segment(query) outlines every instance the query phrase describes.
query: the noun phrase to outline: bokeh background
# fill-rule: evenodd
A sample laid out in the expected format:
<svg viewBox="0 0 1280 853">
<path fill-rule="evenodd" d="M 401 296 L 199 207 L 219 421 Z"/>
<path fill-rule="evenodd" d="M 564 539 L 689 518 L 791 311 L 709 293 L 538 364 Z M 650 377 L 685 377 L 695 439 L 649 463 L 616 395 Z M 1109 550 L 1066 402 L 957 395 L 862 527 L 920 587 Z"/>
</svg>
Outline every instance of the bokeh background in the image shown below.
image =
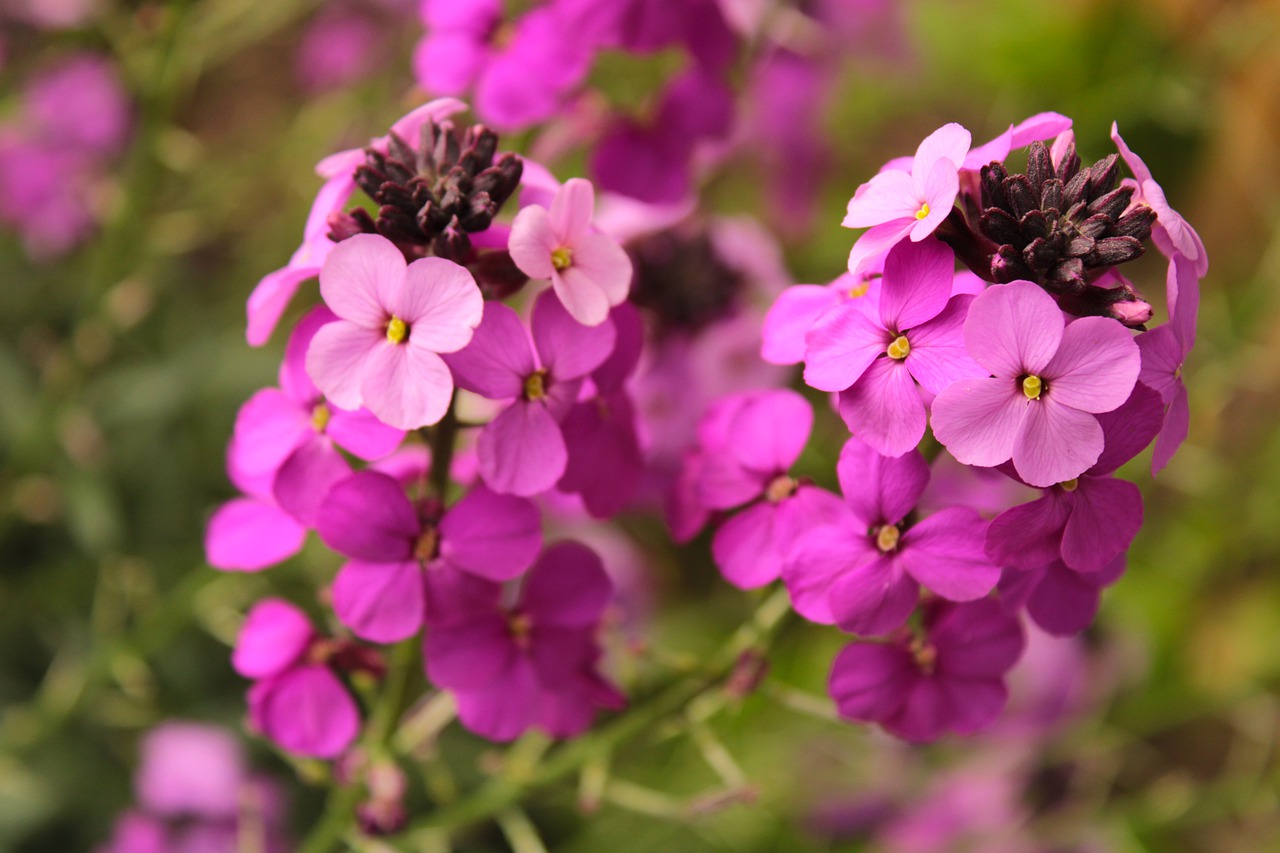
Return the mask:
<svg viewBox="0 0 1280 853">
<path fill-rule="evenodd" d="M 1114 119 L 1210 250 L 1198 345 L 1185 372 L 1193 408 L 1190 440 L 1157 483 L 1139 472 L 1148 510 L 1124 579 L 1107 592 L 1099 619 L 1066 664 L 1047 659 L 1039 677 L 1063 689 L 1061 722 L 1031 750 L 1010 734 L 912 749 L 832 718 L 820 697 L 839 634 L 790 624 L 780 639 L 768 687 L 718 713 L 714 728 L 750 784 L 752 796 L 716 798 L 717 777 L 691 739 L 672 736 L 619 752 L 628 779 L 590 819 L 578 816 L 571 787 L 537 796 L 528 806 L 553 851 L 779 851 L 893 849 L 884 821 L 961 816 L 977 824 L 968 849 L 1021 851 L 1026 837 L 1050 849 L 1138 851 L 1280 851 L 1280 230 L 1280 4 L 1266 0 L 902 0 L 849 50 L 824 126 L 832 151 L 811 225 L 797 229 L 768 206 L 759 165 L 746 156 L 705 188 L 711 210 L 755 214 L 780 231 L 795 281 L 825 282 L 841 271 L 853 235 L 838 225 L 853 187 L 941 123 L 959 120 L 981 141 L 1031 113 L 1052 109 L 1072 116 L 1085 159 L 1106 155 Z M 335 559 L 317 549 L 266 575 L 222 575 L 203 564 L 202 529 L 213 508 L 232 494 L 222 458 L 238 405 L 273 378 L 284 336 L 258 351 L 243 342 L 243 302 L 260 275 L 281 265 L 296 244 L 316 182 L 310 167 L 326 153 L 363 142 L 415 103 L 408 57 L 421 30 L 387 4 L 365 4 L 377 61 L 337 85 L 306 64 L 306 41 L 336 5 L 285 0 L 101 1 L 67 29 L 34 24 L 44 0 L 1 3 L 0 119 L 16 122 L 24 80 L 70 53 L 91 49 L 113 62 L 132 103 L 130 141 L 85 191 L 102 220 L 88 240 L 59 257 L 34 257 L 12 228 L 0 237 L 0 851 L 91 851 L 129 800 L 138 739 L 150 725 L 175 717 L 241 725 L 244 687 L 227 658 L 244 607 L 269 592 L 306 599 Z M 622 526 L 647 551 L 658 615 L 649 630 L 653 645 L 695 655 L 727 635 L 753 604 L 718 580 L 702 542 L 676 551 L 653 522 L 636 516 Z M 615 58 L 596 69 L 598 87 L 620 101 L 643 99 L 664 72 L 664 59 Z M 255 744 L 254 762 L 289 783 L 297 827 L 313 821 L 321 801 L 298 768 Z M 484 745 L 455 731 L 442 747 L 460 765 L 484 766 Z M 482 828 L 462 838 L 458 850 L 504 850 L 500 836 Z M 833 426 L 812 463 L 830 462 L 841 438 Z M 1163 273 L 1156 261 L 1134 274 L 1158 292 Z"/>
</svg>

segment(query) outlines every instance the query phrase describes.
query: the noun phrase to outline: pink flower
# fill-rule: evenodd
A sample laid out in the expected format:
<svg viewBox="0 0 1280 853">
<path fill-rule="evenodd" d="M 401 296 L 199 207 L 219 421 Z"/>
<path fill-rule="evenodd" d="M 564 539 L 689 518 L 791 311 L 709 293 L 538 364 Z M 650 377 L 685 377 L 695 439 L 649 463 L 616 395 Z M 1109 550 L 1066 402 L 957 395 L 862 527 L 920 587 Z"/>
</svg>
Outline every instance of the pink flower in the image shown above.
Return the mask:
<svg viewBox="0 0 1280 853">
<path fill-rule="evenodd" d="M 307 369 L 316 385 L 337 407 L 353 410 L 363 406 L 388 425 L 406 430 L 436 423 L 447 411 L 453 390 L 453 379 L 439 353 L 451 353 L 466 346 L 481 318 L 484 302 L 473 277 L 461 266 L 440 258 L 422 258 L 406 266 L 403 256 L 390 240 L 378 235 L 355 235 L 334 248 L 320 272 L 321 294 L 339 319 L 318 330 L 307 353 Z"/>
<path fill-rule="evenodd" d="M 206 561 L 217 569 L 240 571 L 256 571 L 270 567 L 297 553 L 305 541 L 307 529 L 295 516 L 280 506 L 273 495 L 273 480 L 259 472 L 245 471 L 238 463 L 247 455 L 239 450 L 237 440 L 233 437 L 227 451 L 227 472 L 230 480 L 245 494 L 222 505 L 209 520 L 205 535 Z"/>
<path fill-rule="evenodd" d="M 951 122 L 924 139 L 917 150 L 909 172 L 891 168 L 881 172 L 859 188 L 849 203 L 843 226 L 853 228 L 870 227 L 854 244 L 849 260 L 849 271 L 857 276 L 877 257 L 908 236 L 914 242 L 919 242 L 932 233 L 949 215 L 959 189 L 959 169 L 964 162 L 971 142 L 971 133 L 960 125 Z"/>
<path fill-rule="evenodd" d="M 1126 403 L 1112 412 L 1097 415 L 1105 436 L 1105 448 L 1097 462 L 1076 479 L 1045 488 L 1040 499 L 1008 509 L 994 519 L 987 531 L 985 550 L 989 557 L 1001 566 L 1030 569 L 1058 560 L 1079 572 L 1098 572 L 1127 550 L 1141 526 L 1143 514 L 1141 491 L 1133 484 L 1111 475 L 1148 445 L 1161 427 L 1162 408 L 1158 394 L 1139 383 Z"/>
<path fill-rule="evenodd" d="M 362 459 L 373 460 L 391 454 L 403 440 L 404 432 L 383 424 L 366 410 L 347 411 L 328 404 L 305 372 L 306 351 L 319 328 L 338 319 L 326 308 L 318 305 L 301 320 L 291 335 L 279 373 L 279 387 L 260 390 L 241 409 L 237 417 L 230 464 L 245 478 L 260 482 L 278 504 L 304 524 L 313 525 L 314 514 L 330 486 L 350 474 L 350 467 L 337 448 L 342 448 Z"/>
<path fill-rule="evenodd" d="M 602 364 L 612 352 L 617 334 L 609 320 L 591 328 L 577 323 L 551 292 L 544 292 L 535 300 L 531 322 L 533 341 L 513 309 L 496 302 L 485 303 L 483 318 L 470 345 L 447 358 L 460 387 L 494 400 L 511 400 L 510 404 L 481 430 L 478 441 L 479 469 L 486 483 L 497 492 L 527 496 L 537 494 L 554 486 L 564 473 L 568 455 L 561 423 L 578 397 L 583 378 Z"/>
<path fill-rule="evenodd" d="M 568 181 L 558 190 L 549 210 L 539 205 L 525 206 L 513 220 L 509 246 L 512 259 L 524 273 L 535 279 L 550 279 L 557 296 L 573 318 L 584 325 L 595 326 L 606 321 L 610 309 L 626 299 L 631 284 L 632 268 L 630 259 L 617 242 L 591 228 L 594 205 L 594 191 L 589 181 L 576 178 Z"/>
<path fill-rule="evenodd" d="M 1049 140 L 1071 129 L 1072 119 L 1055 112 L 1043 112 L 1032 116 L 1015 125 L 1011 125 L 1006 131 L 988 142 L 970 149 L 962 165 L 962 170 L 976 172 L 993 161 L 1004 162 L 1011 151 L 1026 147 L 1033 142 Z"/>
<path fill-rule="evenodd" d="M 255 606 L 247 616 L 240 632 L 232 659 L 233 666 L 240 674 L 256 681 L 249 693 L 250 719 L 256 729 L 285 749 L 298 754 L 322 758 L 335 758 L 354 741 L 360 726 L 359 712 L 350 694 L 326 664 L 326 650 L 303 611 L 280 599 L 266 599 Z"/>
<path fill-rule="evenodd" d="M 626 701 L 597 671 L 600 650 L 596 634 L 603 613 L 614 591 L 598 555 L 577 542 L 562 542 L 546 549 L 528 573 L 514 607 L 506 608 L 501 605 L 501 589 L 496 583 L 470 590 L 447 609 L 453 618 L 431 629 L 424 646 L 428 679 L 456 694 L 460 721 L 468 729 L 493 740 L 510 741 L 534 726 L 557 738 L 581 734 L 590 724 L 598 707 L 619 709 Z"/>
<path fill-rule="evenodd" d="M 194 815 L 211 819 L 235 817 L 239 809 L 240 788 L 247 779 L 246 761 L 240 744 L 231 733 L 215 726 L 189 722 L 170 721 L 156 727 L 147 734 L 140 747 L 140 760 L 135 782 L 138 800 L 152 814 L 168 816 Z"/>
<path fill-rule="evenodd" d="M 1127 400 L 1138 377 L 1141 356 L 1129 330 L 1110 318 L 1085 317 L 1067 325 L 1053 298 L 1032 282 L 1021 281 L 990 288 L 973 301 L 963 331 L 969 354 L 993 375 L 988 378 L 959 380 L 942 391 L 934 401 L 932 422 L 935 436 L 958 460 L 966 464 L 991 467 L 1012 459 L 1019 476 L 1030 485 L 1045 487 L 1077 477 L 1099 460 L 1105 441 L 1095 414 L 1114 410 Z"/>
<path fill-rule="evenodd" d="M 795 541 L 810 527 L 835 520 L 840 510 L 839 502 L 830 493 L 791 477 L 789 471 L 808 441 L 813 419 L 812 409 L 802 396 L 790 390 L 781 389 L 727 396 L 710 410 L 699 426 L 700 448 L 695 489 L 697 504 L 706 509 L 723 510 L 746 504 L 746 508 L 722 523 L 712 541 L 712 554 L 725 579 L 743 589 L 758 587 L 777 579 Z"/>
<path fill-rule="evenodd" d="M 872 265 L 858 277 L 846 272 L 826 285 L 797 284 L 784 290 L 773 303 L 765 317 L 763 326 L 761 356 L 766 362 L 782 365 L 802 363 L 805 357 L 807 333 L 828 309 L 838 305 L 847 305 L 857 308 L 872 317 L 877 316 L 883 267 L 882 263 Z"/>
<path fill-rule="evenodd" d="M 495 494 L 481 484 L 442 514 L 438 505 L 414 506 L 394 478 L 369 470 L 356 473 L 332 488 L 320 509 L 316 529 L 325 544 L 351 559 L 340 569 L 333 586 L 334 609 L 340 619 L 361 638 L 380 643 L 396 642 L 414 635 L 426 624 L 451 615 L 440 611 L 451 587 L 466 582 L 468 577 L 494 581 L 507 581 L 526 571 L 542 543 L 538 511 L 527 499 Z"/>
<path fill-rule="evenodd" d="M 969 735 L 994 722 L 1006 703 L 1008 694 L 1003 678 L 1020 657 L 1025 643 L 1023 632 L 1016 618 L 1004 612 L 997 600 L 985 599 L 964 604 L 937 602 L 926 608 L 922 633 L 916 637 L 904 629 L 889 643 L 854 642 L 843 649 L 834 662 L 828 687 L 842 716 L 855 720 L 878 723 L 891 733 L 915 742 L 933 741 L 948 731 Z"/>
<path fill-rule="evenodd" d="M 837 623 L 845 630 L 862 635 L 882 634 L 902 625 L 916 605 L 921 584 L 941 597 L 953 601 L 968 601 L 987 595 L 999 581 L 1000 569 L 982 553 L 986 523 L 969 507 L 949 507 L 914 522 L 914 510 L 930 479 L 929 467 L 918 450 L 898 457 L 886 457 L 852 437 L 842 449 L 837 471 L 845 499 L 845 510 L 825 525 L 811 529 L 795 543 L 781 573 L 796 610 L 807 619 L 824 624 Z"/>
<path fill-rule="evenodd" d="M 1173 296 L 1170 322 L 1140 335 L 1136 340 L 1143 360 L 1139 380 L 1159 393 L 1165 406 L 1165 413 L 1153 456 L 1152 475 L 1156 474 L 1166 466 L 1188 435 L 1190 416 L 1188 393 L 1181 376 L 1183 365 L 1195 342 L 1199 295 L 1194 262 L 1181 256 L 1170 261 L 1168 273 L 1168 289 Z"/>
<path fill-rule="evenodd" d="M 849 305 L 828 309 L 807 332 L 805 382 L 825 391 L 840 391 L 840 413 L 853 433 L 881 453 L 895 457 L 915 448 L 924 434 L 927 417 L 920 387 L 932 397 L 958 379 L 983 375 L 983 371 L 965 350 L 962 328 L 972 295 L 952 296 L 955 264 L 951 250 L 938 241 L 904 242 L 893 247 L 886 260 L 877 317 Z"/>
</svg>

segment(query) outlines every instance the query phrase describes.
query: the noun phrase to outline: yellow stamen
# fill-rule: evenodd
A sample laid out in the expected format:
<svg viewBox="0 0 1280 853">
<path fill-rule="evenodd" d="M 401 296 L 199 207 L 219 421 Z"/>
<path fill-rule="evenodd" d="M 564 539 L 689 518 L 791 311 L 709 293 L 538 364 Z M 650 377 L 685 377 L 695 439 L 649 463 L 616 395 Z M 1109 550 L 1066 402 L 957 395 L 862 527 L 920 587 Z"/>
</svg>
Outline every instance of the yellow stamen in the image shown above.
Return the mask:
<svg viewBox="0 0 1280 853">
<path fill-rule="evenodd" d="M 331 411 L 323 402 L 316 405 L 313 409 L 311 419 L 311 423 L 315 432 L 323 432 L 329 423 L 331 416 Z"/>
<path fill-rule="evenodd" d="M 1030 400 L 1035 400 L 1040 397 L 1043 387 L 1043 383 L 1040 377 L 1036 375 L 1027 375 L 1022 382 L 1022 389 L 1025 396 Z"/>
<path fill-rule="evenodd" d="M 529 637 L 532 627 L 532 620 L 529 615 L 522 613 L 511 614 L 508 620 L 510 633 L 518 646 L 522 647 L 526 647 L 529 641 Z"/>
<path fill-rule="evenodd" d="M 857 298 L 866 295 L 869 288 L 869 282 L 865 281 L 850 288 L 848 292 L 849 298 Z"/>
<path fill-rule="evenodd" d="M 1073 478 L 1059 484 L 1064 491 L 1069 492 L 1075 491 L 1078 487 L 1078 478 Z"/>
<path fill-rule="evenodd" d="M 552 252 L 551 259 L 554 268 L 561 271 L 569 267 L 572 263 L 572 250 L 567 247 L 559 247 Z"/>
<path fill-rule="evenodd" d="M 922 639 L 917 638 L 912 640 L 909 645 L 909 650 L 918 668 L 926 674 L 930 674 L 934 671 L 937 661 L 937 648 Z"/>
<path fill-rule="evenodd" d="M 884 553 L 888 553 L 896 548 L 900 539 L 901 533 L 898 527 L 894 525 L 884 525 L 878 531 L 876 537 L 876 543 L 878 548 Z"/>
<path fill-rule="evenodd" d="M 901 361 L 907 357 L 911 349 L 907 337 L 903 335 L 899 335 L 887 348 L 886 353 L 890 358 Z"/>
<path fill-rule="evenodd" d="M 929 216 L 930 212 L 930 207 L 927 202 L 922 204 L 922 207 L 916 212 L 915 217 L 918 220 L 922 220 Z"/>
<path fill-rule="evenodd" d="M 773 503 L 778 503 L 794 494 L 799 485 L 797 481 L 786 475 L 779 475 L 766 486 L 765 495 L 766 499 Z"/>
<path fill-rule="evenodd" d="M 527 377 L 524 381 L 523 391 L 525 399 L 531 401 L 540 400 L 546 396 L 545 380 L 546 372 L 539 370 Z"/>
<path fill-rule="evenodd" d="M 393 316 L 388 323 L 386 329 L 386 336 L 388 341 L 393 344 L 399 344 L 403 342 L 408 335 L 409 329 L 405 322 L 401 319 Z"/>
</svg>

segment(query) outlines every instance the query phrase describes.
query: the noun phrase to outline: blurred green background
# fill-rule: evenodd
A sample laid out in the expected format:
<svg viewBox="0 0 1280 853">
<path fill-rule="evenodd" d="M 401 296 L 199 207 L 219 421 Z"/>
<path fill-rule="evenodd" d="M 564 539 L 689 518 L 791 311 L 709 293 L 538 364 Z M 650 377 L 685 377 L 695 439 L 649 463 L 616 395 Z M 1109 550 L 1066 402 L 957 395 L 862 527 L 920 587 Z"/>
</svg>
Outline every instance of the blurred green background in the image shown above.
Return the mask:
<svg viewBox="0 0 1280 853">
<path fill-rule="evenodd" d="M 27 69 L 77 48 L 106 50 L 119 64 L 137 109 L 133 144 L 104 189 L 108 214 L 97 237 L 61 261 L 33 264 L 14 235 L 0 234 L 0 851 L 85 851 L 107 838 L 113 816 L 128 805 L 138 735 L 159 720 L 180 716 L 240 725 L 244 685 L 227 663 L 240 613 L 268 590 L 302 599 L 334 561 L 318 549 L 265 576 L 221 575 L 202 564 L 202 527 L 214 507 L 233 493 L 223 471 L 223 452 L 239 403 L 273 379 L 284 336 L 258 351 L 243 343 L 243 302 L 260 275 L 282 264 L 296 244 L 316 182 L 310 167 L 326 153 L 364 141 L 414 103 L 407 59 L 417 32 L 401 31 L 382 71 L 357 86 L 307 97 L 284 68 L 313 3 L 209 0 L 197 3 L 106 3 L 96 24 L 68 34 L 21 32 L 0 75 L 10 107 Z M 982 141 L 1029 114 L 1050 108 L 1072 116 L 1085 159 L 1106 155 L 1114 119 L 1210 249 L 1198 345 L 1185 372 L 1192 399 L 1191 439 L 1157 483 L 1133 468 L 1147 498 L 1147 519 L 1124 579 L 1109 591 L 1088 643 L 1095 653 L 1094 701 L 1036 760 L 1055 796 L 1027 792 L 1029 831 L 1049 844 L 1088 841 L 1119 851 L 1280 851 L 1280 430 L 1280 146 L 1280 4 L 1258 0 L 1064 0 L 1058 3 L 915 0 L 902 4 L 905 52 L 890 57 L 860 48 L 852 55 L 826 124 L 836 154 L 812 233 L 786 247 L 796 281 L 826 281 L 842 270 L 852 234 L 838 226 L 847 198 L 878 166 L 945 121 L 961 121 Z M 715 728 L 758 793 L 753 804 L 687 803 L 717 783 L 700 752 L 680 737 L 622 752 L 618 767 L 639 787 L 585 822 L 574 815 L 572 790 L 537 797 L 530 806 L 552 849 L 631 851 L 861 850 L 860 841 L 827 839 L 805 816 L 818 803 L 863 802 L 868 794 L 917 799 L 944 769 L 1000 753 L 999 743 L 894 750 L 868 731 L 796 711 L 766 691 L 715 717 Z M 703 545 L 679 553 L 657 545 L 662 608 L 654 645 L 693 653 L 714 644 L 741 620 L 751 603 L 713 578 Z M 839 633 L 790 625 L 772 662 L 775 682 L 820 695 Z M 715 182 L 709 203 L 726 213 L 758 211 L 750 171 Z M 313 818 L 319 797 L 293 785 L 298 825 Z M 1161 290 L 1163 270 L 1154 262 L 1133 275 L 1148 292 Z M 480 830 L 458 849 L 503 849 L 496 835 Z M 261 748 L 259 763 L 288 779 L 293 770 Z M 478 746 L 458 734 L 459 760 L 474 761 Z"/>
</svg>

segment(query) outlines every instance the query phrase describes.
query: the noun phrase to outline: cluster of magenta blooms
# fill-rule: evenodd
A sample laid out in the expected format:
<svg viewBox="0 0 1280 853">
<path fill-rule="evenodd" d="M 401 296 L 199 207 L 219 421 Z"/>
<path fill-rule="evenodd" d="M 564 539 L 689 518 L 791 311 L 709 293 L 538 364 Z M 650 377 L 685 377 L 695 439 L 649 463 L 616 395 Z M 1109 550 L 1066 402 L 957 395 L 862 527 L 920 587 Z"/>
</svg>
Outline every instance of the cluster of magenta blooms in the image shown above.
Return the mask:
<svg viewBox="0 0 1280 853">
<path fill-rule="evenodd" d="M 543 535 L 566 514 L 603 519 L 653 500 L 647 487 L 657 481 L 674 540 L 684 541 L 710 526 L 712 557 L 727 581 L 744 589 L 782 581 L 801 617 L 854 635 L 834 663 L 828 687 L 842 715 L 917 741 L 979 730 L 996 720 L 1006 700 L 1005 676 L 1023 654 L 1025 619 L 1052 635 L 1073 635 L 1091 624 L 1103 588 L 1117 579 L 1142 518 L 1141 492 L 1114 472 L 1155 441 L 1154 471 L 1164 466 L 1187 434 L 1188 410 L 1179 370 L 1192 344 L 1204 250 L 1193 229 L 1172 210 L 1142 162 L 1112 133 L 1134 178 L 1119 182 L 1114 158 L 1081 169 L 1068 118 L 1039 114 L 978 149 L 960 125 L 944 126 L 856 191 L 844 224 L 867 229 L 853 246 L 849 271 L 828 285 L 785 288 L 764 319 L 762 356 L 773 364 L 804 364 L 804 383 L 827 393 L 852 434 L 839 454 L 837 495 L 792 472 L 809 439 L 815 411 L 802 394 L 780 386 L 721 394 L 701 409 L 693 434 L 664 479 L 659 441 L 636 407 L 637 370 L 661 370 L 655 327 L 627 298 L 642 275 L 626 249 L 664 222 L 654 208 L 603 215 L 588 180 L 559 181 L 530 159 L 496 155 L 485 128 L 455 126 L 463 103 L 441 98 L 410 113 L 366 148 L 329 157 L 303 243 L 288 266 L 266 277 L 249 301 L 249 338 L 266 341 L 301 282 L 318 275 L 321 304 L 304 314 L 289 339 L 277 386 L 260 391 L 241 408 L 228 454 L 229 475 L 244 494 L 218 510 L 207 529 L 208 560 L 220 569 L 260 571 L 298 552 L 309 530 L 344 559 L 327 592 L 338 625 L 318 626 L 297 606 L 273 597 L 250 610 L 232 660 L 247 679 L 252 726 L 291 752 L 331 759 L 344 753 L 360 734 L 362 712 L 343 679 L 356 672 L 381 674 L 379 646 L 422 637 L 426 679 L 454 696 L 463 727 L 502 742 L 535 727 L 560 738 L 586 731 L 599 710 L 623 708 L 624 698 L 605 673 L 601 642 L 615 588 L 600 555 L 582 542 Z M 1044 270 L 1078 269 L 1070 260 L 1107 255 L 1078 241 L 1098 215 L 1140 247 L 1152 242 L 1167 258 L 1169 323 L 1151 327 L 1154 310 L 1114 265 L 1094 263 L 1075 281 L 998 280 L 1010 250 L 985 236 L 998 187 L 1030 182 L 1003 163 L 1027 145 L 1047 202 L 1080 197 L 1074 208 L 1022 210 L 1020 224 L 1035 232 L 1046 213 L 1073 235 L 1046 264 L 1041 244 L 1014 247 Z M 413 241 L 396 222 L 353 230 L 347 209 L 362 169 L 414 144 L 437 167 L 481 152 L 488 160 L 432 173 L 456 209 L 488 210 L 455 261 L 436 256 L 434 231 Z M 490 194 L 500 170 L 519 179 L 518 212 L 502 218 Z M 1101 308 L 1085 317 L 1063 312 L 1068 298 Z"/>
</svg>

